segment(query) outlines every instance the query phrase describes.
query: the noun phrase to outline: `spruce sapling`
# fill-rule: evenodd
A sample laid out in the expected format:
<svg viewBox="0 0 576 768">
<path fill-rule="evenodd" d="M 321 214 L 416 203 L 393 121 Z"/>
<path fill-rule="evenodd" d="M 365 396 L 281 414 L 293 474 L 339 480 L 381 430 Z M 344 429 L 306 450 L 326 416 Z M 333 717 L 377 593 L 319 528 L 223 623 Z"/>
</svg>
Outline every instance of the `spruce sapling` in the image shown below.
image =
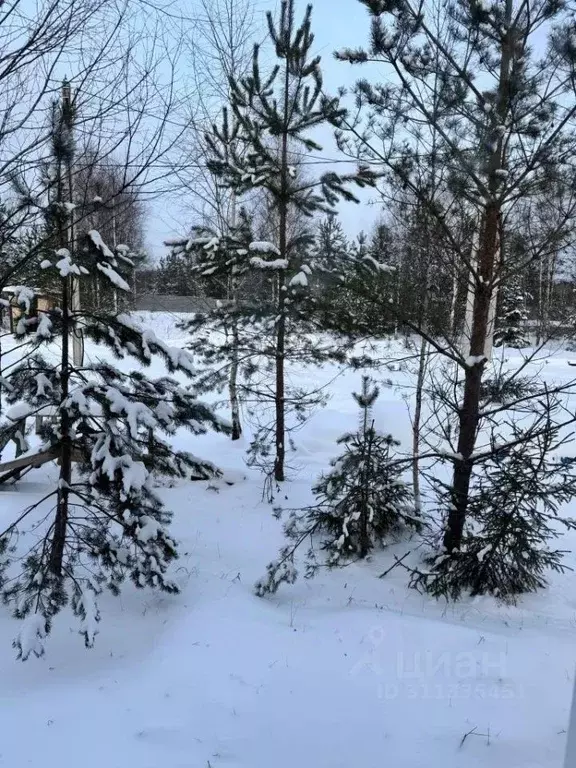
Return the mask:
<svg viewBox="0 0 576 768">
<path fill-rule="evenodd" d="M 266 578 L 256 584 L 256 593 L 260 596 L 275 592 L 282 582 L 293 583 L 298 575 L 294 560 L 297 549 L 308 540 L 310 547 L 305 561 L 307 578 L 313 576 L 321 565 L 331 568 L 342 566 L 355 559 L 365 559 L 373 549 L 390 541 L 407 529 L 418 530 L 422 527 L 422 520 L 414 511 L 409 487 L 401 479 L 398 464 L 392 460 L 392 452 L 398 444 L 391 435 L 378 432 L 374 426 L 372 408 L 380 392 L 366 375 L 363 379 L 361 393 L 352 393 L 360 408 L 360 423 L 357 432 L 344 434 L 337 443 L 345 448 L 343 453 L 333 461 L 331 471 L 321 477 L 313 490 L 316 500 L 315 504 L 300 510 L 293 510 L 285 526 L 285 534 L 289 542 L 280 552 L 278 559 L 268 565 Z M 324 562 L 319 562 L 316 553 L 317 548 L 325 552 Z"/>
<path fill-rule="evenodd" d="M 494 335 L 494 347 L 504 346 L 516 349 L 526 348 L 530 345 L 522 327 L 528 316 L 525 308 L 526 296 L 521 287 L 518 280 L 511 280 L 509 284 L 504 286 L 502 290 L 500 313 L 498 314 L 496 328 Z"/>
</svg>

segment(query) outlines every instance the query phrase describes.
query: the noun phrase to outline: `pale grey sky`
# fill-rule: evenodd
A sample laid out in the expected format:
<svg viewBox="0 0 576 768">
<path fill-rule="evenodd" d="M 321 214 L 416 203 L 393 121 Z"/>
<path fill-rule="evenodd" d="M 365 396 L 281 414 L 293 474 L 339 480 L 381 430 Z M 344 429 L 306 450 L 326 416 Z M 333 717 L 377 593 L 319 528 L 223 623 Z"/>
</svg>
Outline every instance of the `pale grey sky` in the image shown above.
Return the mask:
<svg viewBox="0 0 576 768">
<path fill-rule="evenodd" d="M 321 54 L 325 88 L 329 92 L 336 93 L 339 87 L 351 88 L 359 77 L 364 77 L 385 80 L 387 73 L 378 65 L 355 66 L 334 60 L 333 52 L 344 47 L 364 47 L 368 46 L 370 22 L 366 9 L 356 0 L 311 0 L 313 7 L 313 17 L 312 24 L 315 37 L 315 52 Z M 151 205 L 148 240 L 150 253 L 157 258 L 167 251 L 162 245 L 164 240 L 177 234 L 186 234 L 186 227 L 194 222 L 186 220 L 175 201 L 166 199 Z M 362 202 L 358 205 L 346 204 L 339 207 L 344 227 L 349 236 L 355 236 L 362 230 L 369 230 L 375 221 L 381 217 L 382 209 L 378 202 L 377 192 L 370 190 L 357 193 Z M 319 140 L 324 146 L 324 157 L 339 157 L 334 144 L 331 130 L 324 130 L 319 136 Z M 279 0 L 255 0 L 260 8 L 258 12 L 263 30 L 266 29 L 265 12 L 269 9 L 276 11 L 279 6 Z M 543 53 L 547 30 L 541 28 L 532 44 L 538 47 L 541 42 Z M 307 0 L 297 0 L 297 13 L 302 14 L 307 4 Z M 326 169 L 327 165 L 310 166 L 310 171 L 321 172 Z M 338 165 L 338 171 L 347 166 Z M 187 3 L 192 0 L 182 0 Z"/>
<path fill-rule="evenodd" d="M 334 59 L 333 51 L 346 46 L 354 47 L 367 44 L 370 20 L 366 11 L 357 0 L 313 0 L 313 29 L 315 36 L 315 49 L 322 57 L 322 65 L 326 90 L 335 93 L 340 86 L 351 87 L 357 78 L 364 75 L 363 71 Z M 177 200 L 166 199 L 150 201 L 148 221 L 148 248 L 151 255 L 158 259 L 165 251 L 163 241 L 176 235 L 186 234 L 186 226 L 194 222 L 186 222 Z M 358 205 L 350 204 L 341 206 L 342 221 L 348 234 L 355 235 L 362 229 L 369 229 L 380 213 L 378 205 L 370 205 L 370 200 L 376 197 L 375 192 L 362 193 L 362 203 Z M 327 158 L 339 155 L 332 141 L 332 132 L 325 131 L 319 138 L 324 145 L 324 154 Z M 263 30 L 266 24 L 265 13 L 268 9 L 275 10 L 279 4 L 274 0 L 259 0 L 260 14 Z M 323 172 L 327 165 L 310 166 L 310 171 Z M 297 12 L 303 13 L 307 2 L 300 0 Z"/>
</svg>

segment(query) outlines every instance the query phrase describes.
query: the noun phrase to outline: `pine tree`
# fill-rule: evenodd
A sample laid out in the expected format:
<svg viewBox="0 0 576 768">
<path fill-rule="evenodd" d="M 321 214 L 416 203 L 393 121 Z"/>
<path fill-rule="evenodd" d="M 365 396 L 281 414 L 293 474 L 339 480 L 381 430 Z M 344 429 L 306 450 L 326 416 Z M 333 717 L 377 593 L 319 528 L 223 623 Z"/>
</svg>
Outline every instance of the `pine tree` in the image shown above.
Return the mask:
<svg viewBox="0 0 576 768">
<path fill-rule="evenodd" d="M 198 287 L 191 278 L 191 271 L 193 267 L 193 263 L 188 256 L 175 248 L 171 248 L 170 252 L 165 256 L 160 259 L 158 267 L 158 280 L 159 292 L 170 295 L 185 296 L 191 296 L 198 295 Z"/>
<path fill-rule="evenodd" d="M 339 438 L 338 444 L 344 447 L 344 452 L 332 462 L 332 471 L 321 477 L 313 490 L 316 500 L 314 505 L 292 512 L 285 526 L 285 534 L 289 543 L 281 549 L 278 559 L 267 566 L 267 578 L 256 585 L 256 593 L 261 596 L 275 592 L 282 582 L 293 583 L 297 576 L 295 557 L 298 548 L 307 540 L 310 545 L 306 560 L 306 578 L 313 576 L 322 565 L 332 568 L 344 565 L 352 560 L 366 558 L 375 547 L 384 545 L 408 529 L 421 530 L 423 519 L 415 513 L 409 488 L 400 477 L 399 465 L 392 460 L 393 452 L 398 443 L 391 435 L 378 432 L 373 425 L 372 408 L 379 393 L 366 375 L 363 379 L 361 393 L 352 393 L 361 412 L 359 428 L 355 433 L 346 434 Z M 319 549 L 326 554 L 321 563 L 316 554 L 317 540 Z"/>
<path fill-rule="evenodd" d="M 550 543 L 561 535 L 562 530 L 576 530 L 576 521 L 562 514 L 562 507 L 576 497 L 576 476 L 574 472 L 574 459 L 558 458 L 558 451 L 566 441 L 559 436 L 559 430 L 552 425 L 551 413 L 560 407 L 559 400 L 543 411 L 535 437 L 529 441 L 525 440 L 520 427 L 512 425 L 512 448 L 494 451 L 474 476 L 470 494 L 470 511 L 461 549 L 456 556 L 434 555 L 427 561 L 434 567 L 427 572 L 414 574 L 412 584 L 438 597 L 458 598 L 464 593 L 475 595 L 489 594 L 505 602 L 514 603 L 519 595 L 539 590 L 547 585 L 547 571 L 563 572 L 568 568 L 562 563 L 564 551 L 551 548 Z"/>
<path fill-rule="evenodd" d="M 206 137 L 212 153 L 209 168 L 224 184 L 241 196 L 254 189 L 263 189 L 277 210 L 277 241 L 252 243 L 252 266 L 265 270 L 275 279 L 275 453 L 273 474 L 276 481 L 284 480 L 286 447 L 285 378 L 286 347 L 290 305 L 289 286 L 305 286 L 308 281 L 306 271 L 301 269 L 301 243 L 291 240 L 289 233 L 290 211 L 300 211 L 310 216 L 318 212 L 330 212 L 339 199 L 356 200 L 346 187 L 350 181 L 362 186 L 373 182 L 373 175 L 363 168 L 353 176 L 339 176 L 335 171 L 327 172 L 317 180 L 301 179 L 290 161 L 291 153 L 319 151 L 321 147 L 309 136 L 310 130 L 324 124 L 339 124 L 345 115 L 337 100 L 324 96 L 319 57 L 310 57 L 314 39 L 311 29 L 312 6 L 307 7 L 301 26 L 295 26 L 295 0 L 283 0 L 277 24 L 270 12 L 266 16 L 278 63 L 267 75 L 263 74 L 260 61 L 260 46 L 255 46 L 251 74 L 238 80 L 232 77 L 230 82 L 232 121 L 225 111 L 223 125 L 214 127 L 213 135 Z"/>
<path fill-rule="evenodd" d="M 395 268 L 377 259 L 387 256 L 377 245 L 375 241 L 371 242 L 365 232 L 361 231 L 350 244 L 348 258 L 341 260 L 334 276 L 333 290 L 323 292 L 317 299 L 315 310 L 320 328 L 340 334 L 339 344 L 345 339 L 351 340 L 356 337 L 364 337 L 368 334 L 380 337 L 387 335 L 393 328 L 393 324 L 390 320 L 388 314 L 382 312 L 382 305 L 388 302 L 393 294 L 396 272 Z"/>
<path fill-rule="evenodd" d="M 335 215 L 323 217 L 319 223 L 316 230 L 313 255 L 311 266 L 320 291 L 330 287 L 337 281 L 337 277 L 343 270 L 346 263 L 351 257 L 349 245 L 341 223 Z"/>
<path fill-rule="evenodd" d="M 530 346 L 530 342 L 527 338 L 522 327 L 528 316 L 525 308 L 526 296 L 521 287 L 519 280 L 515 279 L 508 282 L 501 290 L 500 311 L 496 319 L 496 327 L 494 335 L 494 347 L 504 346 L 519 349 Z"/>
<path fill-rule="evenodd" d="M 207 478 L 219 473 L 215 467 L 186 452 L 176 451 L 161 435 L 172 435 L 180 427 L 195 433 L 228 429 L 197 397 L 195 392 L 168 376 L 152 379 L 139 369 L 127 373 L 106 362 L 81 363 L 72 353 L 72 338 L 76 334 L 109 348 L 117 359 L 132 357 L 145 368 L 155 355 L 161 357 L 169 371 L 192 375 L 196 369 L 190 352 L 170 347 L 124 314 L 104 315 L 80 309 L 74 301 L 75 292 L 91 271 L 77 262 L 75 255 L 81 248 L 74 235 L 73 189 L 70 182 L 74 153 L 74 104 L 66 91 L 62 102 L 55 105 L 53 116 L 53 181 L 45 214 L 54 231 L 54 252 L 41 266 L 59 286 L 59 306 L 30 316 L 32 291 L 23 287 L 17 293 L 24 312 L 15 330 L 18 341 L 30 344 L 20 363 L 4 371 L 9 409 L 0 425 L 0 447 L 15 437 L 29 449 L 21 429 L 23 419 L 47 412 L 55 421 L 43 428 L 43 444 L 25 469 L 52 459 L 60 464 L 57 485 L 12 521 L 7 522 L 0 534 L 0 592 L 16 618 L 27 620 L 14 643 L 22 660 L 32 654 L 41 655 L 55 615 L 68 603 L 79 620 L 87 647 L 92 645 L 100 616 L 96 597 L 106 588 L 117 595 L 125 579 L 170 593 L 178 591 L 167 570 L 177 555 L 177 546 L 168 529 L 171 517 L 154 490 L 155 477 Z M 129 290 L 116 257 L 95 231 L 89 237 L 94 269 L 120 290 Z M 24 558 L 18 548 L 19 538 L 34 529 L 34 537 Z M 41 351 L 59 339 L 60 358 Z M 5 472 L 0 482 L 6 482 L 23 468 Z"/>
<path fill-rule="evenodd" d="M 231 435 L 234 441 L 242 436 L 242 427 L 240 415 L 240 385 L 239 381 L 242 355 L 243 371 L 252 371 L 250 347 L 258 321 L 253 322 L 248 333 L 244 307 L 241 302 L 243 282 L 250 271 L 250 245 L 254 241 L 251 217 L 242 209 L 235 224 L 227 226 L 227 233 L 221 233 L 208 227 L 196 228 L 188 239 L 171 243 L 173 251 L 186 254 L 191 263 L 190 278 L 195 281 L 210 282 L 225 299 L 212 308 L 208 308 L 181 324 L 181 328 L 191 335 L 189 347 L 196 352 L 199 366 L 195 382 L 201 391 L 221 391 L 227 385 L 228 389 L 232 428 Z"/>
<path fill-rule="evenodd" d="M 559 184 L 570 197 L 573 193 L 576 103 L 573 92 L 566 100 L 566 84 L 576 74 L 575 24 L 569 4 L 555 0 L 479 0 L 420 3 L 409 0 L 360 0 L 370 16 L 370 41 L 367 49 L 349 48 L 337 54 L 341 60 L 360 65 L 369 62 L 372 73 L 379 62 L 382 67 L 382 82 L 359 81 L 356 94 L 365 118 L 340 134 L 340 147 L 355 157 L 369 158 L 402 187 L 410 189 L 428 215 L 441 230 L 455 268 L 451 271 L 471 289 L 470 333 L 463 351 L 456 338 L 428 338 L 434 349 L 457 364 L 462 374 L 462 389 L 455 408 L 458 416 L 456 450 L 451 452 L 452 480 L 443 544 L 450 556 L 458 556 L 468 513 L 477 439 L 482 433 L 481 393 L 486 367 L 494 292 L 519 267 L 499 255 L 523 216 L 534 217 L 544 195 Z M 571 238 L 573 207 L 566 218 L 560 206 L 544 226 L 532 228 L 525 268 L 546 253 L 555 252 Z M 421 169 L 433 153 L 442 169 L 432 188 Z M 473 245 L 461 238 L 462 221 L 473 220 L 475 233 Z M 536 52 L 543 47 L 538 35 L 547 30 L 546 58 Z"/>
<path fill-rule="evenodd" d="M 370 255 L 370 247 L 367 234 L 363 230 L 361 230 L 352 244 L 352 256 L 355 261 L 360 262 L 368 255 Z"/>
<path fill-rule="evenodd" d="M 393 263 L 394 253 L 394 234 L 391 226 L 383 221 L 375 225 L 370 237 L 368 252 L 377 262 L 391 264 Z"/>
<path fill-rule="evenodd" d="M 189 348 L 194 350 L 198 363 L 195 384 L 201 391 L 223 391 L 227 386 L 232 420 L 232 435 L 235 440 L 241 436 L 240 409 L 241 402 L 253 427 L 253 437 L 249 449 L 248 462 L 270 474 L 271 446 L 274 440 L 274 420 L 270 412 L 274 402 L 271 393 L 270 377 L 274 377 L 276 364 L 277 298 L 270 290 L 270 284 L 259 279 L 268 271 L 253 267 L 254 262 L 262 262 L 262 248 L 267 249 L 271 244 L 267 241 L 254 241 L 254 222 L 244 209 L 240 209 L 236 226 L 227 228 L 227 234 L 204 228 L 185 240 L 173 241 L 172 247 L 185 250 L 194 264 L 189 275 L 195 282 L 211 280 L 225 287 L 226 298 L 212 308 L 208 307 L 180 326 L 190 334 Z M 342 364 L 345 356 L 346 344 L 335 346 L 331 339 L 320 340 L 316 333 L 315 300 L 308 291 L 309 267 L 300 263 L 300 268 L 286 286 L 286 315 L 284 360 L 286 364 L 319 364 L 328 359 Z M 289 445 L 292 430 L 304 421 L 311 408 L 324 402 L 326 395 L 287 383 L 284 390 L 285 432 Z M 295 247 L 308 248 L 308 242 L 303 237 L 292 241 Z"/>
</svg>

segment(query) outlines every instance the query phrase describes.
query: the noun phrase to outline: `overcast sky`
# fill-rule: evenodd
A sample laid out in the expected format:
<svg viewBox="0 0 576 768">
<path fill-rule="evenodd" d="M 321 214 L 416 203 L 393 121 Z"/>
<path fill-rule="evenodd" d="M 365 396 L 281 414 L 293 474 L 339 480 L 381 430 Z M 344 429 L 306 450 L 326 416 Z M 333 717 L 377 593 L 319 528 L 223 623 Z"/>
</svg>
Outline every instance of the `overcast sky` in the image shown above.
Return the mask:
<svg viewBox="0 0 576 768">
<path fill-rule="evenodd" d="M 313 29 L 315 36 L 315 52 L 321 55 L 325 89 L 335 94 L 340 86 L 351 87 L 357 78 L 365 73 L 349 64 L 335 61 L 333 51 L 346 46 L 354 47 L 366 45 L 368 37 L 369 19 L 366 11 L 357 0 L 313 0 Z M 151 255 L 158 259 L 165 251 L 162 244 L 165 239 L 186 233 L 187 225 L 194 223 L 185 221 L 176 200 L 152 200 L 149 205 L 148 230 L 148 248 Z M 367 230 L 379 216 L 380 210 L 377 205 L 370 205 L 370 200 L 376 196 L 373 192 L 363 194 L 363 201 L 361 205 L 348 204 L 341 207 L 342 221 L 348 234 L 354 236 L 362 229 Z M 327 158 L 336 157 L 338 153 L 333 144 L 331 131 L 321 135 L 321 141 L 324 145 L 324 153 Z M 259 0 L 259 4 L 262 25 L 265 26 L 265 12 L 269 9 L 275 10 L 279 4 L 274 0 Z M 327 166 L 310 166 L 309 172 L 322 172 Z M 296 12 L 301 16 L 307 3 L 300 1 Z"/>
<path fill-rule="evenodd" d="M 312 0 L 313 10 L 312 26 L 315 37 L 315 52 L 321 55 L 325 89 L 329 92 L 336 93 L 340 87 L 351 88 L 359 77 L 385 81 L 387 74 L 380 65 L 355 66 L 334 60 L 333 51 L 346 47 L 364 47 L 368 46 L 370 22 L 366 9 L 356 0 Z M 149 250 L 156 258 L 166 252 L 162 245 L 164 240 L 175 235 L 186 234 L 188 225 L 194 223 L 183 217 L 176 200 L 157 201 L 151 205 L 148 233 Z M 345 204 L 340 207 L 341 219 L 348 236 L 355 236 L 362 230 L 367 231 L 382 214 L 375 190 L 361 191 L 358 195 L 363 200 L 359 205 Z M 330 129 L 326 129 L 319 137 L 324 146 L 325 158 L 338 157 Z M 266 29 L 265 13 L 269 9 L 278 10 L 280 0 L 254 0 L 258 5 L 262 28 Z M 540 29 L 532 42 L 538 53 L 544 53 L 546 30 Z M 301 17 L 307 4 L 306 0 L 297 0 L 297 16 Z M 308 171 L 319 173 L 326 169 L 328 165 L 311 165 Z M 344 166 L 338 165 L 338 170 L 342 171 Z M 187 4 L 191 0 L 182 0 Z"/>
</svg>

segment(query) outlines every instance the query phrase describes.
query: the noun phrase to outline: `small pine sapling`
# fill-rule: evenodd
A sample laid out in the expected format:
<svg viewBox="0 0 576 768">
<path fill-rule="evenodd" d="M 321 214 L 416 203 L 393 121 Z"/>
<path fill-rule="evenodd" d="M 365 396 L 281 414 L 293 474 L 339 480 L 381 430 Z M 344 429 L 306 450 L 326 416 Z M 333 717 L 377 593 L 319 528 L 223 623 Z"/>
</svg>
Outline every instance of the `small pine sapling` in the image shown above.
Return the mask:
<svg viewBox="0 0 576 768">
<path fill-rule="evenodd" d="M 227 225 L 227 232 L 206 228 L 195 228 L 190 238 L 170 241 L 171 253 L 174 257 L 188 256 L 187 276 L 207 291 L 208 295 L 225 298 L 213 307 L 197 313 L 190 319 L 183 322 L 180 327 L 190 334 L 191 340 L 188 346 L 195 351 L 198 358 L 199 368 L 195 383 L 201 391 L 222 391 L 226 385 L 228 389 L 232 428 L 231 436 L 234 441 L 242 436 L 242 427 L 240 414 L 243 389 L 241 381 L 247 366 L 241 365 L 251 358 L 250 342 L 255 330 L 256 321 L 250 325 L 249 334 L 246 329 L 246 315 L 241 306 L 241 299 L 250 267 L 250 245 L 253 241 L 251 217 L 241 208 L 237 223 Z"/>
<path fill-rule="evenodd" d="M 293 510 L 285 526 L 285 534 L 289 542 L 280 552 L 278 559 L 268 565 L 266 578 L 256 584 L 256 593 L 260 596 L 275 592 L 282 582 L 293 583 L 297 576 L 295 557 L 297 550 L 307 540 L 310 546 L 306 559 L 306 578 L 313 576 L 321 565 L 332 568 L 344 565 L 354 559 L 365 559 L 373 549 L 386 543 L 408 529 L 420 530 L 423 520 L 415 513 L 409 486 L 401 480 L 398 462 L 393 462 L 391 453 L 398 444 L 391 435 L 379 433 L 374 426 L 372 408 L 379 393 L 368 377 L 363 377 L 361 393 L 353 395 L 361 410 L 360 425 L 356 432 L 343 435 L 337 442 L 344 447 L 344 452 L 332 462 L 332 470 L 320 478 L 313 490 L 316 500 L 315 504 L 300 510 Z M 316 555 L 317 548 L 327 553 L 321 564 Z"/>
<path fill-rule="evenodd" d="M 563 572 L 568 568 L 562 562 L 564 551 L 550 547 L 550 542 L 562 535 L 562 529 L 576 529 L 576 521 L 561 514 L 561 508 L 576 496 L 576 476 L 573 472 L 574 459 L 558 460 L 558 451 L 565 441 L 559 434 L 559 429 L 553 425 L 551 415 L 559 404 L 552 402 L 547 406 L 550 410 L 539 418 L 529 436 L 523 433 L 520 427 L 512 426 L 510 438 L 505 446 L 494 445 L 490 456 L 480 464 L 473 477 L 468 513 L 468 520 L 460 550 L 450 558 L 443 552 L 427 559 L 430 569 L 424 572 L 414 572 L 411 585 L 434 596 L 456 600 L 463 594 L 478 595 L 489 594 L 504 602 L 515 603 L 518 595 L 536 591 L 547 586 L 547 571 Z"/>
</svg>

